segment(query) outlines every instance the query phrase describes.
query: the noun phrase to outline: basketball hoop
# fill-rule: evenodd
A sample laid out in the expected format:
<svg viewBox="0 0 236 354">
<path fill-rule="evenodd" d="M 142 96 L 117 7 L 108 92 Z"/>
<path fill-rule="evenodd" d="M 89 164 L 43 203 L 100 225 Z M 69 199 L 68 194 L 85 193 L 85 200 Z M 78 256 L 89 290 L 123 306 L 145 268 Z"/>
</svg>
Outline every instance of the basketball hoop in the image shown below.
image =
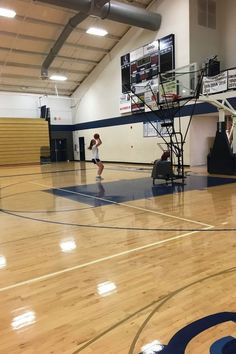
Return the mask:
<svg viewBox="0 0 236 354">
<path fill-rule="evenodd" d="M 160 101 L 161 102 L 175 102 L 177 101 L 182 97 L 175 93 L 164 93 L 166 94 L 162 94 Z"/>
</svg>

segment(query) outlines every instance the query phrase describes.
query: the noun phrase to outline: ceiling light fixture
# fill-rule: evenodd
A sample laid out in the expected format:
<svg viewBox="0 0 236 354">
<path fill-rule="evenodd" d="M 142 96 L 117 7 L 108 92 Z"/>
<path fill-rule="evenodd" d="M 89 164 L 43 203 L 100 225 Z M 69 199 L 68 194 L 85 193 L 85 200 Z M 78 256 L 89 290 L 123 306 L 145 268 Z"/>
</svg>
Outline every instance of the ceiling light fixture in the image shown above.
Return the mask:
<svg viewBox="0 0 236 354">
<path fill-rule="evenodd" d="M 59 81 L 66 81 L 67 79 L 67 77 L 62 75 L 51 75 L 50 78 L 50 80 Z"/>
<path fill-rule="evenodd" d="M 0 16 L 11 18 L 14 18 L 16 16 L 16 12 L 13 10 L 12 10 L 5 8 L 0 8 Z"/>
<path fill-rule="evenodd" d="M 104 36 L 108 34 L 108 32 L 106 30 L 98 28 L 92 27 L 90 27 L 86 32 L 86 33 L 99 36 Z"/>
</svg>

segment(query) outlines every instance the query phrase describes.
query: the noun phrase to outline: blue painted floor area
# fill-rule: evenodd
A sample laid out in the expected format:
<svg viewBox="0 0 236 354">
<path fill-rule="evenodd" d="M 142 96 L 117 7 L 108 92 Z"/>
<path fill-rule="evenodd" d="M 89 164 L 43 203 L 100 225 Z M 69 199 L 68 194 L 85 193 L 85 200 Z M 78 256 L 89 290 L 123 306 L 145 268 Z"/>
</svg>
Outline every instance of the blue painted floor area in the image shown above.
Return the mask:
<svg viewBox="0 0 236 354">
<path fill-rule="evenodd" d="M 122 180 L 111 182 L 96 182 L 93 184 L 72 186 L 59 189 L 51 189 L 46 191 L 58 196 L 70 199 L 78 202 L 97 207 L 98 206 L 110 204 L 110 202 L 121 203 L 127 202 L 133 200 L 146 199 L 159 196 L 193 190 L 198 190 L 232 183 L 236 183 L 236 179 L 230 178 L 217 177 L 194 175 L 190 175 L 185 179 L 183 185 L 182 180 L 177 180 L 172 183 L 165 184 L 165 182 L 160 180 L 156 180 L 156 185 L 153 186 L 151 177 L 128 180 Z"/>
</svg>

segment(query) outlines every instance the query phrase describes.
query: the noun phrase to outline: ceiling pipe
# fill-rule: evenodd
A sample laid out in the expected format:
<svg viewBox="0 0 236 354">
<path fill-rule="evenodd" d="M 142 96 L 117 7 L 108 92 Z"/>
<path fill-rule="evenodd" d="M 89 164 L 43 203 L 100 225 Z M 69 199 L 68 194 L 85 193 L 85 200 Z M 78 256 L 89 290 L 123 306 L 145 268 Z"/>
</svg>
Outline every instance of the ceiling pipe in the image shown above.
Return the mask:
<svg viewBox="0 0 236 354">
<path fill-rule="evenodd" d="M 70 19 L 58 38 L 45 59 L 42 65 L 41 70 L 41 78 L 43 79 L 47 79 L 48 77 L 48 69 L 60 50 L 67 39 L 76 26 L 88 17 L 88 14 L 80 13 L 79 13 Z"/>
<path fill-rule="evenodd" d="M 41 2 L 50 4 L 79 11 L 80 12 L 70 19 L 44 61 L 41 68 L 41 79 L 48 79 L 48 69 L 69 36 L 76 27 L 90 15 L 94 15 L 103 19 L 107 18 L 107 19 L 122 23 L 155 31 L 159 29 L 161 21 L 161 15 L 156 13 L 150 12 L 144 9 L 139 8 L 123 3 L 117 1 L 101 0 L 40 0 Z"/>
<path fill-rule="evenodd" d="M 114 0 L 108 2 L 101 6 L 98 0 L 40 0 L 40 2 L 46 3 L 61 7 L 66 8 L 72 9 L 78 12 L 82 12 L 90 15 L 94 15 L 102 18 L 102 20 L 106 18 L 110 20 L 129 25 L 151 30 L 156 31 L 160 28 L 161 20 L 161 15 L 153 12 L 124 3 L 119 2 Z"/>
</svg>

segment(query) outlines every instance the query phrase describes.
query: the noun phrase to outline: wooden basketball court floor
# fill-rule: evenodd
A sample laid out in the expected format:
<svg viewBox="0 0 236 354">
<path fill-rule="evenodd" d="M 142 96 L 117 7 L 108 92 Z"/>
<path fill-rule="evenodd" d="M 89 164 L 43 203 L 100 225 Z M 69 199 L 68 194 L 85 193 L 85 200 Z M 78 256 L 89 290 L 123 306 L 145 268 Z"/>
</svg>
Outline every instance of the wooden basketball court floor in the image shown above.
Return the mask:
<svg viewBox="0 0 236 354">
<path fill-rule="evenodd" d="M 38 166 L 0 167 L 1 224 L 0 243 L 0 353 L 81 354 L 139 354 L 143 346 L 155 340 L 164 345 L 160 353 L 176 354 L 235 353 L 236 320 L 236 180 L 231 176 L 208 176 L 204 171 L 196 170 L 189 173 L 184 185 L 176 183 L 172 186 L 161 182 L 153 187 L 149 167 L 114 164 L 105 164 L 104 179 L 101 183 L 95 181 L 96 170 L 91 163 L 70 163 Z"/>
</svg>

